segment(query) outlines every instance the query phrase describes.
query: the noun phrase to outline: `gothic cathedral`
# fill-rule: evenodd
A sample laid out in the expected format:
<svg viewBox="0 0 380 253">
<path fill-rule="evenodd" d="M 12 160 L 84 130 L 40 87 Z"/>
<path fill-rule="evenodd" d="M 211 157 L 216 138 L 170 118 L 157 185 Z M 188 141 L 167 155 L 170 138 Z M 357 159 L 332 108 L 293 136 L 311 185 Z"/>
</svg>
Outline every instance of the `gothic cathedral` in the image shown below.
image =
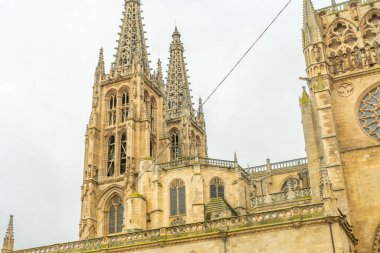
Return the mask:
<svg viewBox="0 0 380 253">
<path fill-rule="evenodd" d="M 109 72 L 105 71 L 103 53 L 101 48 L 95 76 L 91 117 L 86 131 L 79 241 L 23 250 L 14 251 L 13 220 L 12 216 L 5 238 L 2 253 L 95 252 L 177 253 L 278 252 L 296 253 L 339 252 L 380 253 L 380 0 L 353 0 L 316 10 L 310 0 L 304 0 L 304 19 L 302 35 L 308 85 L 304 88 L 299 101 L 301 111 L 307 157 L 276 163 L 270 161 L 260 166 L 242 168 L 235 157 L 234 161 L 212 159 L 207 156 L 207 138 L 202 99 L 194 110 L 187 74 L 181 35 L 176 27 L 172 36 L 167 80 L 165 83 L 160 59 L 155 72 L 151 73 L 141 15 L 141 0 L 126 0 L 115 59 Z"/>
</svg>

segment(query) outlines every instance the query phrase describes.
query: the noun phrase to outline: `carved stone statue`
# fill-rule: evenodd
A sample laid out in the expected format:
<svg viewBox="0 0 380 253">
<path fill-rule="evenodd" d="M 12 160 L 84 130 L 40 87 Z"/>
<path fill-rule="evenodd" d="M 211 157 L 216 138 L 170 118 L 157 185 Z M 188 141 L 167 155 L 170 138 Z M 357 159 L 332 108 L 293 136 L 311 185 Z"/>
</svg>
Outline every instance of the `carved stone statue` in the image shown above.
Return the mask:
<svg viewBox="0 0 380 253">
<path fill-rule="evenodd" d="M 365 50 L 366 49 L 361 49 L 360 52 L 360 56 L 362 67 L 367 67 L 368 65 L 368 61 L 367 56 Z"/>
<path fill-rule="evenodd" d="M 320 47 L 318 45 L 314 45 L 313 48 L 313 57 L 315 62 L 320 62 L 321 58 L 321 54 Z"/>
<path fill-rule="evenodd" d="M 343 54 L 342 69 L 344 71 L 348 71 L 350 68 L 350 63 L 348 55 L 346 54 L 347 53 Z"/>
</svg>

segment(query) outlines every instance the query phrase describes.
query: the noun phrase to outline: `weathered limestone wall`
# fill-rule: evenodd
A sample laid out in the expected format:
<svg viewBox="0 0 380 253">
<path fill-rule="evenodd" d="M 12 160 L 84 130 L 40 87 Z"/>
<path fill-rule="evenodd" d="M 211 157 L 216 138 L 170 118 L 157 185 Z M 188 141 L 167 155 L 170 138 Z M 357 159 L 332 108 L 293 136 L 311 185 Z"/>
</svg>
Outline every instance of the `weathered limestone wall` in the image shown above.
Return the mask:
<svg viewBox="0 0 380 253">
<path fill-rule="evenodd" d="M 279 229 L 251 232 L 247 232 L 225 237 L 222 234 L 216 235 L 209 239 L 196 242 L 194 238 L 189 238 L 187 243 L 179 242 L 168 242 L 166 246 L 149 249 L 136 250 L 122 250 L 117 252 L 152 253 L 243 253 L 319 253 L 324 252 L 328 253 L 333 252 L 332 239 L 330 235 L 329 223 L 323 223 L 314 225 L 297 227 L 298 226 L 290 226 L 284 229 Z M 335 252 L 350 252 L 350 243 L 345 234 L 338 224 L 333 224 L 332 229 L 334 238 Z"/>
<path fill-rule="evenodd" d="M 380 148 L 372 148 L 370 149 L 358 150 L 351 152 L 347 152 L 342 155 L 342 159 L 344 164 L 345 175 L 351 214 L 351 219 L 355 235 L 359 239 L 358 252 L 361 253 L 371 252 L 371 249 L 375 235 L 376 228 L 380 222 L 380 203 L 379 199 L 380 187 L 380 164 L 379 160 L 380 156 Z"/>
<path fill-rule="evenodd" d="M 380 144 L 376 141 L 368 136 L 361 128 L 358 116 L 358 110 L 359 104 L 363 96 L 376 85 L 380 78 L 379 74 L 375 73 L 348 80 L 343 80 L 334 84 L 333 102 L 334 116 L 337 127 L 337 133 L 340 144 L 342 160 L 350 210 L 350 216 L 355 234 L 359 238 L 358 252 L 370 252 L 376 228 L 380 222 L 380 200 L 379 196 L 380 188 Z M 350 85 L 354 88 L 348 96 L 343 96 L 339 95 L 340 86 Z"/>
</svg>

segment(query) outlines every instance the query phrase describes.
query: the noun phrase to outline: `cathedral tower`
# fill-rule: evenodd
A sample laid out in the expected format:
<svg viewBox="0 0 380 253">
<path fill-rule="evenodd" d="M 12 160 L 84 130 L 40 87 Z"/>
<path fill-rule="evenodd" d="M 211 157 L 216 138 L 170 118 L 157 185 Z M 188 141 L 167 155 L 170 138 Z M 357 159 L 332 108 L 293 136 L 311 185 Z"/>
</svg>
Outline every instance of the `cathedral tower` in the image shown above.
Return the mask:
<svg viewBox="0 0 380 253">
<path fill-rule="evenodd" d="M 201 103 L 197 115 L 192 107 L 190 91 L 183 55 L 183 46 L 177 28 L 173 36 L 170 59 L 168 83 L 167 89 L 163 79 L 162 62 L 158 60 L 156 72 L 151 73 L 145 40 L 140 7 L 140 0 L 126 0 L 115 60 L 109 73 L 105 73 L 103 49 L 100 50 L 93 88 L 93 99 L 91 116 L 86 132 L 86 140 L 84 174 L 82 189 L 82 203 L 80 227 L 80 239 L 94 238 L 117 233 L 147 229 L 147 208 L 151 205 L 147 197 L 140 193 L 145 183 L 143 179 L 144 174 L 153 170 L 156 164 L 196 156 L 207 157 L 207 150 L 204 115 Z"/>
<path fill-rule="evenodd" d="M 331 6 L 319 10 L 315 10 L 310 0 L 304 0 L 304 14 L 303 43 L 306 62 L 310 96 L 305 91 L 301 99 L 301 104 L 307 152 L 309 162 L 310 174 L 314 192 L 319 191 L 318 186 L 322 176 L 318 171 L 320 158 L 330 179 L 332 190 L 330 197 L 337 199 L 337 206 L 342 213 L 348 217 L 359 240 L 358 252 L 371 252 L 370 246 L 374 238 L 377 226 L 380 222 L 380 206 L 378 195 L 380 188 L 380 50 L 380 8 L 380 1 L 351 1 L 338 4 L 333 1 Z"/>
</svg>

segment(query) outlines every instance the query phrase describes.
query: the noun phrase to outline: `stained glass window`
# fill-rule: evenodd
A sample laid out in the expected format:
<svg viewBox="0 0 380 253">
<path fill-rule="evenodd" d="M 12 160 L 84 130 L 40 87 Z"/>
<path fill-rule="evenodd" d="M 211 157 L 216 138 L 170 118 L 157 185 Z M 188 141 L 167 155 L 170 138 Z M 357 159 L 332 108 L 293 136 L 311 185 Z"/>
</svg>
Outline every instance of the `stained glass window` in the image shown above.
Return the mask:
<svg viewBox="0 0 380 253">
<path fill-rule="evenodd" d="M 213 178 L 210 183 L 210 198 L 224 198 L 224 185 L 223 181 L 219 178 L 215 177 L 217 178 Z"/>
<path fill-rule="evenodd" d="M 182 215 L 186 214 L 186 190 L 185 185 L 183 181 L 179 179 L 175 179 L 170 185 L 170 214 L 171 216 Z"/>
<path fill-rule="evenodd" d="M 372 89 L 369 93 L 365 95 L 360 104 L 359 111 L 359 120 L 363 130 L 366 133 L 375 140 L 380 141 L 380 86 L 375 87 L 377 88 Z"/>
<path fill-rule="evenodd" d="M 123 222 L 123 216 L 124 210 L 123 206 L 119 197 L 115 196 L 111 201 L 108 218 L 109 218 L 108 226 L 108 230 L 109 234 L 118 233 L 122 232 Z"/>
</svg>

